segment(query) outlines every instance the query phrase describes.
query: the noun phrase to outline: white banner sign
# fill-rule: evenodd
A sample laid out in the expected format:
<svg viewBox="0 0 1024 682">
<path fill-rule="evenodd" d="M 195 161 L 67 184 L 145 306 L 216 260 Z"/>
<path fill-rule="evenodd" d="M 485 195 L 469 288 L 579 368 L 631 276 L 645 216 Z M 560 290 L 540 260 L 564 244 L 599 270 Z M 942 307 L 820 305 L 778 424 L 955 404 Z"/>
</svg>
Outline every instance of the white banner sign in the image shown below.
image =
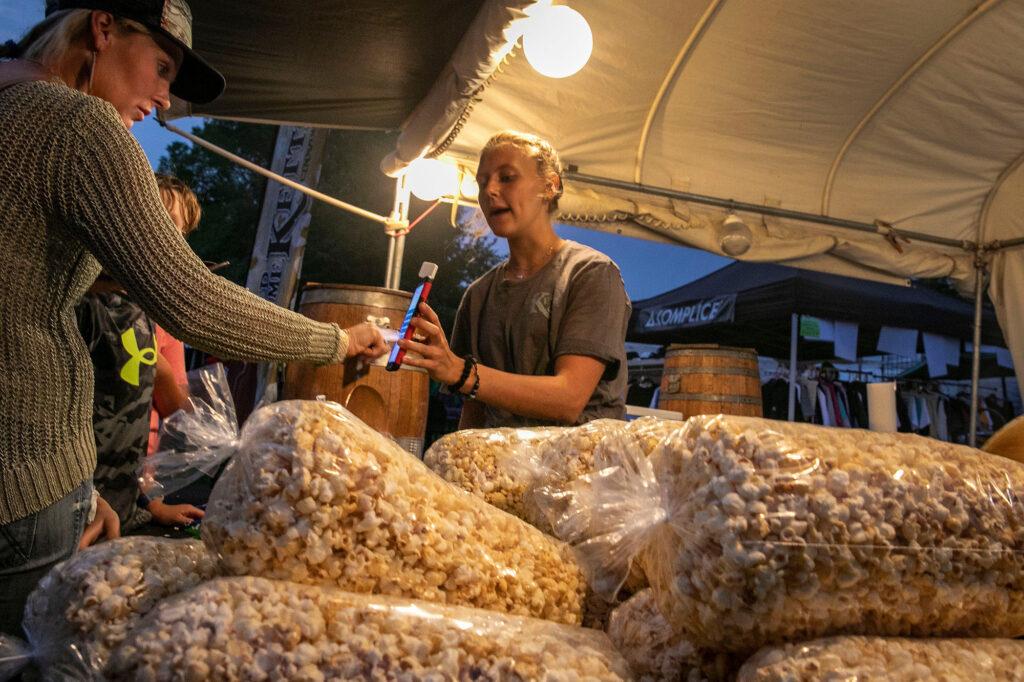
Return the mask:
<svg viewBox="0 0 1024 682">
<path fill-rule="evenodd" d="M 291 307 L 301 269 L 310 217 L 312 197 L 274 181 L 268 181 L 247 280 L 247 288 L 267 300 L 284 307 Z M 281 126 L 277 136 L 271 170 L 279 175 L 312 188 L 318 185 L 320 168 L 327 132 L 321 129 Z M 254 404 L 276 401 L 276 366 L 261 364 L 258 369 Z"/>
<path fill-rule="evenodd" d="M 265 299 L 286 307 L 291 305 L 300 271 L 309 223 L 312 198 L 307 195 L 273 181 L 268 181 L 248 275 L 247 287 Z M 324 130 L 286 126 L 281 126 L 278 133 L 271 171 L 311 188 L 317 185 L 326 134 Z"/>
</svg>

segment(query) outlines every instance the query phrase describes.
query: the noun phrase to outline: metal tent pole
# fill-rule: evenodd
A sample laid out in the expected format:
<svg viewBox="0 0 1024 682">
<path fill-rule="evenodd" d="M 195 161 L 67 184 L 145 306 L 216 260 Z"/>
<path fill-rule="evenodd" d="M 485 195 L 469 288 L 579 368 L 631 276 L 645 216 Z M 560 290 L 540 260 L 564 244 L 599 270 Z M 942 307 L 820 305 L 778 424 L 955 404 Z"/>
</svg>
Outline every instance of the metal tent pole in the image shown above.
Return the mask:
<svg viewBox="0 0 1024 682">
<path fill-rule="evenodd" d="M 396 178 L 394 206 L 385 229 L 388 237 L 388 256 L 385 277 L 385 287 L 393 289 L 400 289 L 401 271 L 404 249 L 405 235 L 409 229 L 408 217 L 411 194 L 406 173 Z"/>
<path fill-rule="evenodd" d="M 404 249 L 406 237 L 404 233 L 399 233 L 394 237 L 395 252 L 392 275 L 392 280 L 389 287 L 397 290 L 401 289 L 401 272 L 404 255 Z"/>
<path fill-rule="evenodd" d="M 391 288 L 392 275 L 394 268 L 395 238 L 394 234 L 388 233 L 387 236 L 388 245 L 385 275 L 383 284 L 385 288 Z"/>
<path fill-rule="evenodd" d="M 724 208 L 728 210 L 740 211 L 793 220 L 808 222 L 876 234 L 886 233 L 886 229 L 875 224 L 798 211 L 763 205 L 754 204 L 716 197 L 590 175 L 569 171 L 565 176 L 570 180 L 607 187 Z M 898 235 L 919 241 L 963 249 L 973 248 L 973 244 L 960 240 L 945 238 L 903 229 L 893 229 Z"/>
<path fill-rule="evenodd" d="M 363 209 L 320 192 L 264 168 L 205 140 L 182 130 L 166 122 L 159 121 L 161 125 L 170 131 L 189 140 L 199 146 L 223 157 L 244 168 L 324 202 L 330 205 L 380 223 L 387 224 L 388 218 Z"/>
<path fill-rule="evenodd" d="M 797 366 L 799 328 L 799 313 L 792 313 L 791 318 L 791 333 L 790 356 L 789 379 L 788 408 L 788 421 L 792 422 L 795 421 L 796 392 Z"/>
<path fill-rule="evenodd" d="M 972 361 L 970 420 L 968 444 L 972 447 L 977 447 L 977 435 L 978 401 L 980 378 L 981 339 L 982 323 L 982 311 L 984 290 L 987 285 L 987 265 L 983 249 L 979 249 L 975 258 L 975 296 Z"/>
</svg>

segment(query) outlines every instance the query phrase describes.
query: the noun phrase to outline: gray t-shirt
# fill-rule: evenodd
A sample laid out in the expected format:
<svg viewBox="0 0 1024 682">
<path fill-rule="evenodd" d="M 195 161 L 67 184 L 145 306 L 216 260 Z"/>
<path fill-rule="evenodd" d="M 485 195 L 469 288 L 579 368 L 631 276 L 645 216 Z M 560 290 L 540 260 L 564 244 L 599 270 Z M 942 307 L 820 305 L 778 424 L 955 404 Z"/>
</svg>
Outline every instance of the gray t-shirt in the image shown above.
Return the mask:
<svg viewBox="0 0 1024 682">
<path fill-rule="evenodd" d="M 581 244 L 567 240 L 555 255 L 540 271 L 523 281 L 506 281 L 507 260 L 501 263 L 470 285 L 463 298 L 456 316 L 451 342 L 452 351 L 461 356 L 473 353 L 484 366 L 521 375 L 554 375 L 555 360 L 562 355 L 584 355 L 606 362 L 606 370 L 578 420 L 579 424 L 600 418 L 624 418 L 627 375 L 624 344 L 631 308 L 618 267 L 605 255 Z M 552 422 L 521 416 L 484 404 L 485 427 L 545 425 Z"/>
</svg>

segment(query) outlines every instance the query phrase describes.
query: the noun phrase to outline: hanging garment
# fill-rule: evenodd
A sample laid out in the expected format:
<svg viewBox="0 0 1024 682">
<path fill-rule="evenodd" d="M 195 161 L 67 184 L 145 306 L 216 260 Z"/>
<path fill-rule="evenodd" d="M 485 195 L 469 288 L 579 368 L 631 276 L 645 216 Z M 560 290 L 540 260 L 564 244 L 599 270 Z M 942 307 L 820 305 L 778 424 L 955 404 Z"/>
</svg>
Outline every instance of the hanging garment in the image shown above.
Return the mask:
<svg viewBox="0 0 1024 682">
<path fill-rule="evenodd" d="M 813 379 L 802 379 L 797 382 L 800 387 L 800 404 L 802 412 L 808 422 L 821 423 L 815 420 L 815 416 L 817 409 L 817 404 L 818 400 L 817 395 L 818 382 Z"/>
<path fill-rule="evenodd" d="M 869 429 L 869 423 L 867 393 L 867 388 L 864 382 L 857 381 L 846 384 L 846 392 L 848 399 L 851 418 L 851 426 L 855 428 Z"/>
<path fill-rule="evenodd" d="M 923 394 L 930 420 L 929 431 L 930 437 L 946 441 L 950 440 L 949 435 L 948 422 L 945 405 L 947 400 L 945 396 L 935 391 L 930 391 Z"/>
</svg>

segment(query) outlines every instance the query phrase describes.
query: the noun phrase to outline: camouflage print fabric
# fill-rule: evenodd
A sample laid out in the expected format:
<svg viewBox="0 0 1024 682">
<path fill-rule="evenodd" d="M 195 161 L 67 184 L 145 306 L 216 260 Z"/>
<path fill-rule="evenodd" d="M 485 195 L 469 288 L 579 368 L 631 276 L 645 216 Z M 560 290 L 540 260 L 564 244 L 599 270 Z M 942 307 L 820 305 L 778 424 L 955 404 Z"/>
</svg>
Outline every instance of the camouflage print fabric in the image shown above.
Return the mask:
<svg viewBox="0 0 1024 682">
<path fill-rule="evenodd" d="M 97 467 L 93 477 L 97 490 L 118 514 L 123 533 L 150 521 L 150 514 L 137 506 L 139 492 L 137 470 L 147 452 L 150 413 L 157 358 L 155 327 L 139 306 L 118 293 L 85 294 L 76 311 L 80 330 L 91 354 L 95 378 L 93 424 L 97 449 Z"/>
</svg>

